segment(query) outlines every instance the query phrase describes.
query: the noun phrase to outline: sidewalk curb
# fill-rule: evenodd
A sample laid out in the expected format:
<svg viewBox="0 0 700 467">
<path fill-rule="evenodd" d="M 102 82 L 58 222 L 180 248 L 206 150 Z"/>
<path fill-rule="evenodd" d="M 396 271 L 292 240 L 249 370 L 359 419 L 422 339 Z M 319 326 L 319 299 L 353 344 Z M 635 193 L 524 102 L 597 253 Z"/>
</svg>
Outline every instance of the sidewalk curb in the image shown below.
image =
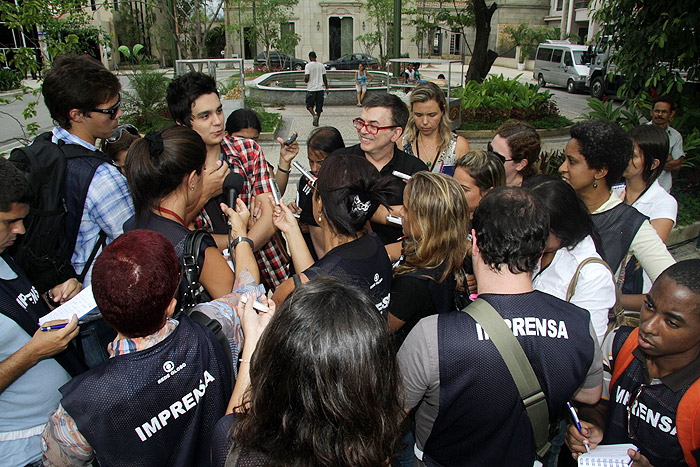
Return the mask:
<svg viewBox="0 0 700 467">
<path fill-rule="evenodd" d="M 700 221 L 697 221 L 692 224 L 681 226 L 677 226 L 672 229 L 667 238 L 666 243 L 670 249 L 674 246 L 688 241 L 697 238 L 700 233 Z"/>
</svg>

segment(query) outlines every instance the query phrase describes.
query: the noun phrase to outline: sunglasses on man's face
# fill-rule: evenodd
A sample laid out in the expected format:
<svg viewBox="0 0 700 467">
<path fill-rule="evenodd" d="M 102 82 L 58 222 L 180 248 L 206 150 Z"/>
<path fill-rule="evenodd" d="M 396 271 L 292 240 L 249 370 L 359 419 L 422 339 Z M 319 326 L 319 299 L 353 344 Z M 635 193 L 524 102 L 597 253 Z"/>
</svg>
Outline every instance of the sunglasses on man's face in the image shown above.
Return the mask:
<svg viewBox="0 0 700 467">
<path fill-rule="evenodd" d="M 125 131 L 135 136 L 140 136 L 138 129 L 134 125 L 128 124 L 117 126 L 110 137 L 106 139 L 106 143 L 114 143 L 120 140 L 122 136 L 124 131 Z"/>
<path fill-rule="evenodd" d="M 121 96 L 119 92 L 118 99 L 117 103 L 110 107 L 106 109 L 99 109 L 95 108 L 91 109 L 87 109 L 88 112 L 96 112 L 109 115 L 110 119 L 113 120 L 115 119 L 119 111 L 121 103 Z"/>
</svg>

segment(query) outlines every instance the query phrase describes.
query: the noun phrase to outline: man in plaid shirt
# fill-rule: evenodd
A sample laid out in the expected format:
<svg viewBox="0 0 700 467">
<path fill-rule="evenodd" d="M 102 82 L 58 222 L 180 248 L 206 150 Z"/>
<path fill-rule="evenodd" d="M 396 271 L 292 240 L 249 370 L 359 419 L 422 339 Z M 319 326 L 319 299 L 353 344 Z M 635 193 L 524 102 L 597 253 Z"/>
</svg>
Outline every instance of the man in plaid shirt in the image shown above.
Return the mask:
<svg viewBox="0 0 700 467">
<path fill-rule="evenodd" d="M 238 197 L 252 209 L 260 200 L 261 213 L 250 228 L 248 235 L 253 242 L 262 280 L 267 288 L 274 289 L 289 276 L 289 259 L 285 248 L 272 223 L 273 204 L 268 194 L 272 191 L 270 170 L 261 149 L 255 141 L 242 138 L 224 136 L 225 119 L 215 80 L 206 74 L 195 72 L 190 72 L 173 80 L 168 88 L 167 100 L 170 113 L 176 123 L 192 128 L 201 136 L 207 148 L 206 162 L 203 171 L 204 185 L 200 202 L 197 209 L 200 213 L 195 220 L 195 227 L 212 233 L 220 249 L 228 248 L 228 228 L 219 207 L 221 201 L 222 185 L 225 176 L 229 173 L 219 156 L 224 155 L 233 171 L 242 175 L 244 181 L 243 190 Z"/>
</svg>

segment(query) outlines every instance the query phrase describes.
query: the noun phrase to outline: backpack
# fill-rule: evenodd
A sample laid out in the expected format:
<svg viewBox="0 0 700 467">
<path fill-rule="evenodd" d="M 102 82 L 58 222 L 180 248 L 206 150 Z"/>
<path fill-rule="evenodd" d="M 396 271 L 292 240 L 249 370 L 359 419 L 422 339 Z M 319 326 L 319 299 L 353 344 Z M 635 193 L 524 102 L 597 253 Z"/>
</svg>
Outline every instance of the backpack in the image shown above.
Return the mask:
<svg viewBox="0 0 700 467">
<path fill-rule="evenodd" d="M 46 132 L 37 137 L 30 146 L 12 149 L 9 160 L 25 174 L 31 186 L 33 197 L 28 215 L 24 220 L 26 233 L 19 237 L 10 250 L 11 255 L 42 294 L 53 287 L 71 278 L 76 278 L 82 282 L 100 247 L 105 244 L 106 234 L 101 231 L 98 241 L 90 255 L 83 271 L 78 275 L 70 264 L 77 238 L 88 189 L 95 172 L 102 163 L 112 163 L 111 159 L 99 151 L 92 151 L 82 146 L 61 141 L 57 144 L 51 142 L 52 132 Z"/>
<path fill-rule="evenodd" d="M 202 241 L 210 234 L 201 230 L 193 230 L 186 235 L 182 258 L 182 273 L 186 283 L 185 291 L 180 298 L 179 308 L 175 318 L 183 312 L 194 321 L 209 329 L 223 348 L 231 368 L 233 369 L 233 358 L 229 338 L 225 335 L 219 322 L 195 308 L 196 304 L 210 302 L 212 298 L 201 285 L 199 281 L 200 274 L 199 261 L 199 254 Z"/>
<path fill-rule="evenodd" d="M 692 453 L 700 447 L 700 411 L 700 378 L 690 385 L 682 397 L 676 411 L 676 424 L 678 441 L 681 446 L 686 463 L 691 467 L 699 466 Z M 634 359 L 633 351 L 638 345 L 638 338 L 639 328 L 634 328 L 629 335 L 618 353 L 615 357 L 613 371 L 609 387 L 611 391 L 615 383 Z"/>
</svg>

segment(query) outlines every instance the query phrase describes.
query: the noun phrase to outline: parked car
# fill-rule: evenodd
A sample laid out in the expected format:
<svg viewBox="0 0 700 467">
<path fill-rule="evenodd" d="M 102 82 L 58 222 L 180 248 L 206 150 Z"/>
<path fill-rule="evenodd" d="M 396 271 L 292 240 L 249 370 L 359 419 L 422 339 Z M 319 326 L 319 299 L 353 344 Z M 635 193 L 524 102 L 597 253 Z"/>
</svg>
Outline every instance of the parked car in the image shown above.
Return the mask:
<svg viewBox="0 0 700 467">
<path fill-rule="evenodd" d="M 329 61 L 324 63 L 327 70 L 335 69 L 340 70 L 357 70 L 361 62 L 366 68 L 374 69 L 378 69 L 378 59 L 369 55 L 362 53 L 350 53 L 342 56 L 336 60 Z"/>
<path fill-rule="evenodd" d="M 270 67 L 282 69 L 291 69 L 299 71 L 304 69 L 307 61 L 300 59 L 298 59 L 288 54 L 277 51 L 269 51 L 270 63 Z M 263 67 L 266 66 L 266 52 L 260 52 L 256 58 L 256 65 Z"/>
<path fill-rule="evenodd" d="M 589 74 L 590 55 L 586 46 L 572 44 L 567 41 L 560 41 L 550 40 L 545 43 L 539 44 L 537 51 L 533 76 L 541 87 L 551 84 L 566 87 L 567 91 L 571 93 L 586 88 Z"/>
</svg>

